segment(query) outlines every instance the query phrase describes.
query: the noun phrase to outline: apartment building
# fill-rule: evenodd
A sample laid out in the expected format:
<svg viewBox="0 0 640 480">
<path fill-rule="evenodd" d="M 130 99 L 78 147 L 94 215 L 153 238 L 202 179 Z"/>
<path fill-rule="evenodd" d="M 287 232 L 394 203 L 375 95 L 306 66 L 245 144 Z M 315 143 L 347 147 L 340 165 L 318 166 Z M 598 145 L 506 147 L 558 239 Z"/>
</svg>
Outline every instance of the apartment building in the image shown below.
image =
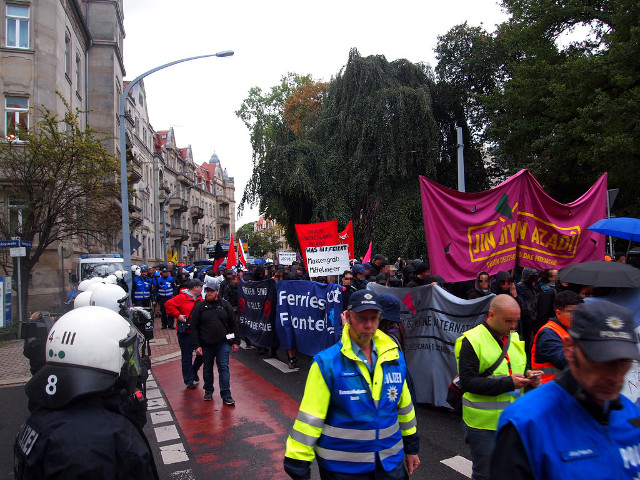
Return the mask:
<svg viewBox="0 0 640 480">
<path fill-rule="evenodd" d="M 70 107 L 85 112 L 81 119 L 81 127 L 89 125 L 109 138 L 107 148 L 115 155 L 120 156 L 119 121 L 118 114 L 121 95 L 127 88 L 122 50 L 124 37 L 123 0 L 0 0 L 0 10 L 4 17 L 0 25 L 0 83 L 4 112 L 0 125 L 4 138 L 16 141 L 17 124 L 30 129 L 37 120 L 37 109 L 42 106 L 61 115 L 66 109 L 58 91 Z M 172 129 L 155 132 L 149 117 L 144 83 L 140 82 L 128 91 L 125 108 L 127 159 L 131 195 L 129 203 L 131 233 L 141 245 L 132 255 L 132 263 L 158 264 L 166 260 L 164 234 L 166 229 L 167 248 L 176 254 L 176 258 L 187 263 L 206 256 L 207 242 L 224 241 L 235 228 L 234 178 L 229 178 L 215 155 L 202 167 L 195 164 L 191 147 L 179 148 Z M 88 241 L 75 238 L 49 249 L 36 266 L 29 284 L 30 308 L 57 311 L 72 288 L 69 278 L 75 267 L 73 259 L 83 253 L 119 252 L 117 245 L 119 238 Z M 2 192 L 2 182 L 10 179 L 0 179 L 0 215 L 16 215 L 17 208 Z M 0 249 L 5 264 L 10 264 L 6 250 Z M 120 208 L 118 197 L 110 208 Z"/>
</svg>

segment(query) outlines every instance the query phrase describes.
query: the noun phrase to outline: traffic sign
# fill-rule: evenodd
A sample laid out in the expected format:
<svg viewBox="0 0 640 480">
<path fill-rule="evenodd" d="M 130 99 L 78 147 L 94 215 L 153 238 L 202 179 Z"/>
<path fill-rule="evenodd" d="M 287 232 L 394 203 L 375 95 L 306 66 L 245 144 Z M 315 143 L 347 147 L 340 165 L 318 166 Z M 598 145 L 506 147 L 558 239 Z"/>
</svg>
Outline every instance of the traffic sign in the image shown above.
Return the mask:
<svg viewBox="0 0 640 480">
<path fill-rule="evenodd" d="M 11 248 L 10 249 L 10 256 L 13 257 L 26 257 L 26 248 L 24 247 L 13 247 Z"/>
<path fill-rule="evenodd" d="M 32 242 L 30 241 L 20 240 L 17 239 L 13 240 L 0 240 L 0 248 L 13 247 L 32 247 Z"/>
</svg>

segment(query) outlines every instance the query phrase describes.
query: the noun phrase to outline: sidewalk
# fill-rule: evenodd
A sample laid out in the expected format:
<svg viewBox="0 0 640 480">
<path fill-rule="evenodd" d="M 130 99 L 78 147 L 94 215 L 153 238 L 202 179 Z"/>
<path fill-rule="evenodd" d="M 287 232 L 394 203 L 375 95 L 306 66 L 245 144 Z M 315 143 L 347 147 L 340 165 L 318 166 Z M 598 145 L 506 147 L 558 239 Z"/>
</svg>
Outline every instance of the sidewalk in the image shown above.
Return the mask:
<svg viewBox="0 0 640 480">
<path fill-rule="evenodd" d="M 24 340 L 10 340 L 0 344 L 0 387 L 18 386 L 26 383 L 31 377 L 28 360 L 23 354 L 23 350 Z M 161 329 L 161 323 L 160 319 L 156 319 L 154 323 L 154 338 L 151 342 L 151 349 L 152 365 L 158 365 L 175 359 L 180 357 L 180 350 L 175 329 Z"/>
</svg>

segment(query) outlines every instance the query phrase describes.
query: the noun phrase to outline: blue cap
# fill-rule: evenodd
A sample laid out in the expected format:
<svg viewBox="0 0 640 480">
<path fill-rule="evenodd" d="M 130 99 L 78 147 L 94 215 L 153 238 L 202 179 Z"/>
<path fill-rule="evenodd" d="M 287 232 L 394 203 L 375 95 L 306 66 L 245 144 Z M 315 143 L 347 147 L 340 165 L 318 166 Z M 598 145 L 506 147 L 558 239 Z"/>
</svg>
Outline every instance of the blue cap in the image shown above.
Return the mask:
<svg viewBox="0 0 640 480">
<path fill-rule="evenodd" d="M 360 312 L 366 310 L 376 310 L 382 312 L 382 308 L 380 305 L 378 295 L 369 290 L 358 290 L 350 296 L 347 308 L 349 311 Z"/>
<path fill-rule="evenodd" d="M 365 269 L 363 265 L 361 264 L 354 264 L 352 268 L 354 274 L 363 274 L 365 273 Z"/>
<path fill-rule="evenodd" d="M 382 318 L 389 321 L 397 323 L 401 322 L 400 314 L 401 306 L 401 302 L 395 296 L 388 294 L 383 294 L 378 297 L 379 303 L 382 308 Z"/>
</svg>

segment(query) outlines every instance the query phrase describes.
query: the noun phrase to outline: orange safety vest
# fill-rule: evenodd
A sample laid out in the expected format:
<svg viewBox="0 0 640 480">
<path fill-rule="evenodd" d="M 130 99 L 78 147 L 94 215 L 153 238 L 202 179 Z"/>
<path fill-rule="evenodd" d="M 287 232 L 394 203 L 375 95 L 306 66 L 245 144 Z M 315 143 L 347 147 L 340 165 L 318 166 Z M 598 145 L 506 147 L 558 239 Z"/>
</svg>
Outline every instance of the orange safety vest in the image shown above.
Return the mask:
<svg viewBox="0 0 640 480">
<path fill-rule="evenodd" d="M 539 333 L 545 328 L 549 328 L 552 330 L 562 339 L 567 335 L 567 331 L 561 325 L 554 321 L 550 320 L 541 327 L 536 335 L 533 343 L 531 352 L 532 368 L 536 370 L 542 370 L 543 374 L 541 378 L 541 383 L 546 383 L 554 379 L 561 371 L 550 363 L 540 363 L 536 362 L 536 346 Z"/>
</svg>

